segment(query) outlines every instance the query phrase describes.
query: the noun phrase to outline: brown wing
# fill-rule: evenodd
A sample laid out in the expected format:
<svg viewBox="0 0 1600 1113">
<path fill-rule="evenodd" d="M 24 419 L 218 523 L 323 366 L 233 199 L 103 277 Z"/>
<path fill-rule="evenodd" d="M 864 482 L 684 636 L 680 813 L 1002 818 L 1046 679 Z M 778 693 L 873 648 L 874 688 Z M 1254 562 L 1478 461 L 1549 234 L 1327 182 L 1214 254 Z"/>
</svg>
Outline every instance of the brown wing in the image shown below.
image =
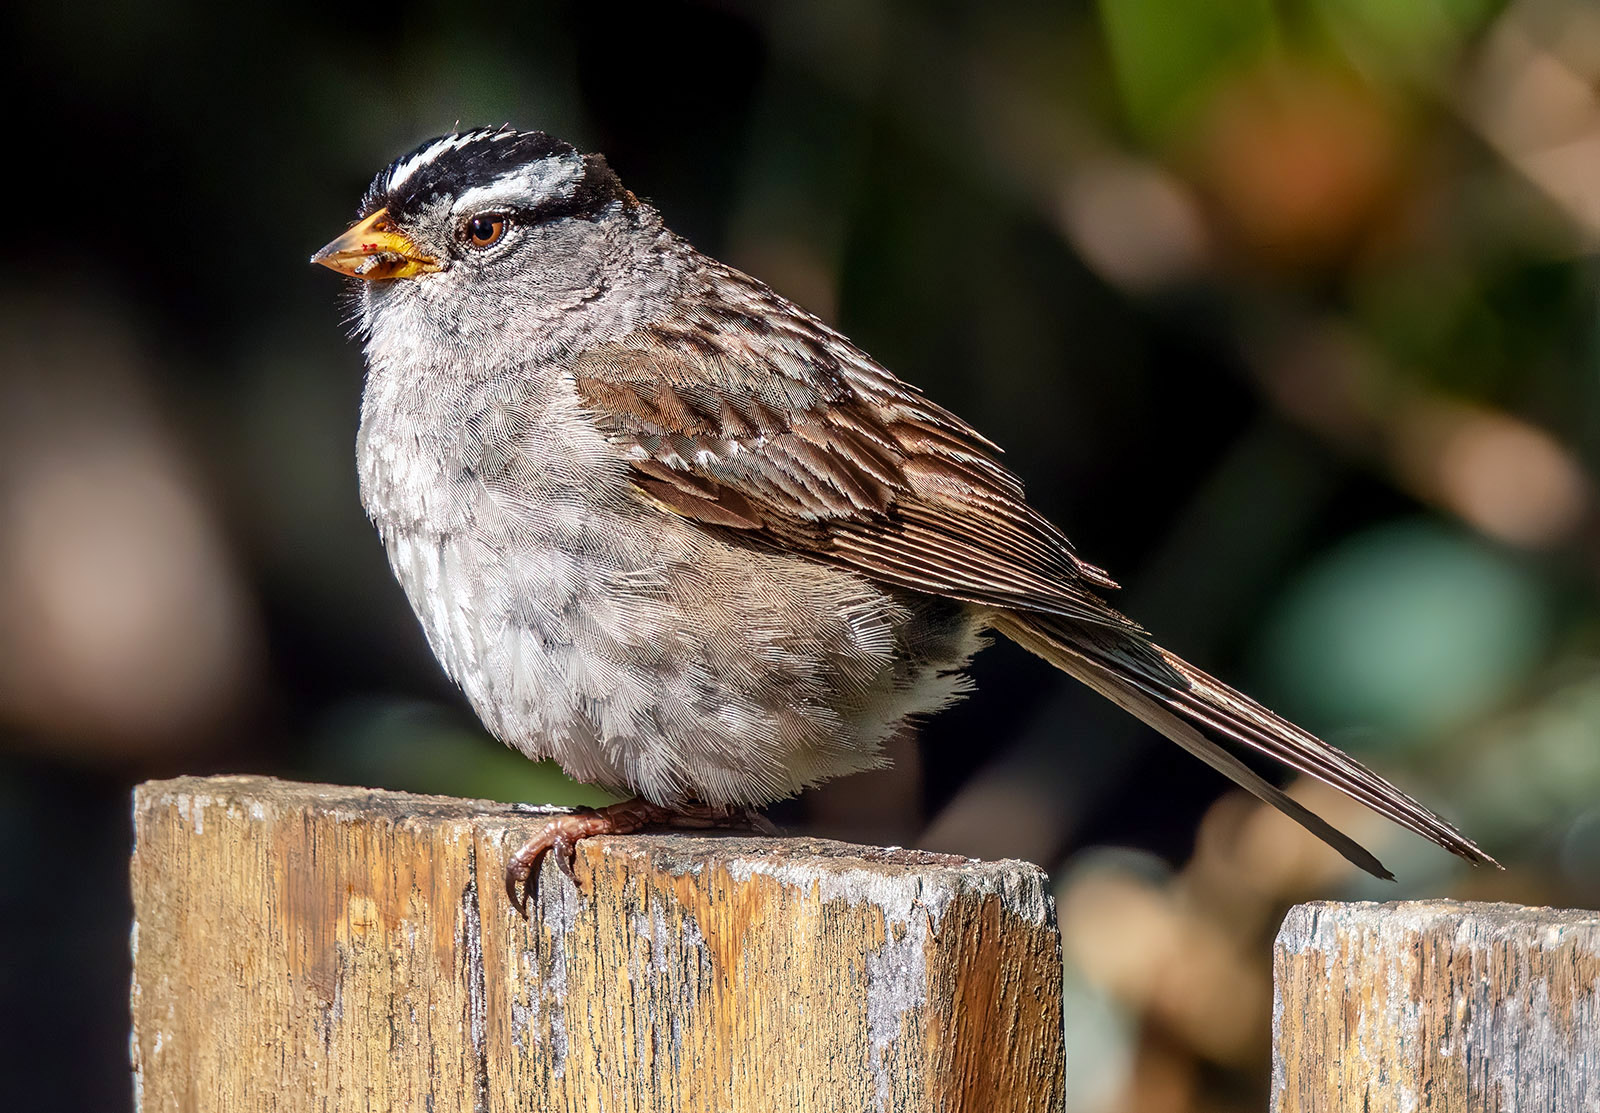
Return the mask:
<svg viewBox="0 0 1600 1113">
<path fill-rule="evenodd" d="M 1317 778 L 1471 862 L 1495 863 L 1448 823 L 1357 762 L 1153 644 L 1142 630 L 1098 598 L 1091 588 L 1112 585 L 1103 573 L 1077 558 L 1063 535 L 1025 504 L 1020 482 L 996 461 L 997 449 L 964 423 L 901 383 L 845 340 L 743 276 L 729 270 L 693 308 L 587 356 L 573 369 L 577 387 L 602 429 L 633 463 L 638 488 L 680 515 L 852 568 L 881 581 L 1016 612 L 996 616 L 995 628 L 1108 696 L 1380 877 L 1391 876 L 1373 856 L 1264 780 L 1205 734 L 1215 733 Z"/>
<path fill-rule="evenodd" d="M 603 431 L 633 463 L 637 487 L 670 510 L 710 527 L 732 530 L 859 571 L 881 581 L 995 607 L 1017 608 L 1128 629 L 1138 628 L 1092 593 L 1091 586 L 1115 587 L 1104 573 L 1076 557 L 1064 535 L 1024 503 L 1021 483 L 994 459 L 998 450 L 958 418 L 899 381 L 838 335 L 747 277 L 723 270 L 707 295 L 669 319 L 585 355 L 572 370 L 578 391 Z"/>
</svg>

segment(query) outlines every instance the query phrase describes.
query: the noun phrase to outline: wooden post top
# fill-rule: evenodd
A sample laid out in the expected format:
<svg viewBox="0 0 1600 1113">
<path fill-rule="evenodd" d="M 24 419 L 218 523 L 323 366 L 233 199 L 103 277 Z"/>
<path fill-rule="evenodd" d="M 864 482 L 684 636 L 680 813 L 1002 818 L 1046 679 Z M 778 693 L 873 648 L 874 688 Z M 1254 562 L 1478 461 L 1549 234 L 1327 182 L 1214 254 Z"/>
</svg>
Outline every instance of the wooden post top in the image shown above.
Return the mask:
<svg viewBox="0 0 1600 1113">
<path fill-rule="evenodd" d="M 1273 1108 L 1284 1113 L 1360 1110 L 1376 1113 L 1482 1110 L 1526 1110 L 1530 1113 L 1593 1113 L 1600 1108 L 1600 912 L 1442 901 L 1383 903 L 1314 903 L 1295 907 L 1283 923 L 1275 947 Z"/>
<path fill-rule="evenodd" d="M 1478 902 L 1436 899 L 1386 902 L 1310 902 L 1297 905 L 1288 912 L 1277 936 L 1278 947 L 1297 949 L 1323 949 L 1337 945 L 1350 932 L 1372 931 L 1381 927 L 1386 932 L 1404 932 L 1418 936 L 1444 929 L 1464 932 L 1467 938 L 1484 941 L 1500 936 L 1520 940 L 1539 938 L 1551 942 L 1566 940 L 1577 945 L 1588 940 L 1600 949 L 1600 911 L 1532 906 L 1498 902 Z"/>
<path fill-rule="evenodd" d="M 514 913 L 500 884 L 502 862 L 540 823 L 541 812 L 495 803 L 244 777 L 206 777 L 147 783 L 135 791 L 133 1051 L 142 1109 L 920 1110 L 1060 1108 L 1063 1064 L 1059 945 L 1048 879 L 1036 866 L 826 841 L 671 834 L 596 838 L 579 844 L 576 887 L 547 862 L 531 924 Z"/>
</svg>

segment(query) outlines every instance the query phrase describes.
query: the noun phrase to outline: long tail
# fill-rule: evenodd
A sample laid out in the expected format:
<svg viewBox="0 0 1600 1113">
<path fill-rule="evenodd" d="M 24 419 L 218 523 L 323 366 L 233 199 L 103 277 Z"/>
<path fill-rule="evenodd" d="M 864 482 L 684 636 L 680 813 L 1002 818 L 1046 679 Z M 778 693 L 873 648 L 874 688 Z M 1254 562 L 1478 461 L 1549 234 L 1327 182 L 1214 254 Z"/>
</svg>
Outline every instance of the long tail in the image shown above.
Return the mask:
<svg viewBox="0 0 1600 1113">
<path fill-rule="evenodd" d="M 994 618 L 995 629 L 1107 697 L 1268 804 L 1287 814 L 1359 867 L 1385 880 L 1393 876 L 1370 852 L 1267 782 L 1201 729 L 1208 730 L 1332 786 L 1380 814 L 1475 865 L 1500 865 L 1440 816 L 1346 754 L 1158 646 L 1128 631 L 1083 627 L 1043 615 L 1008 612 Z"/>
</svg>

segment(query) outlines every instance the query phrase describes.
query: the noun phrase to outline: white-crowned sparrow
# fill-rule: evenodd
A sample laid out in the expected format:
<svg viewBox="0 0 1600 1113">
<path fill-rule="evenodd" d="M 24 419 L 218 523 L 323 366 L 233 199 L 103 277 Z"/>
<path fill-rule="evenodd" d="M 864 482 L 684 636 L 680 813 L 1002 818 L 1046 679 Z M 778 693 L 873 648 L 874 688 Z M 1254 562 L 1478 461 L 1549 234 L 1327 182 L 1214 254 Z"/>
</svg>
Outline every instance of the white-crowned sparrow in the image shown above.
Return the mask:
<svg viewBox="0 0 1600 1113">
<path fill-rule="evenodd" d="M 665 821 L 711 825 L 829 778 L 880 765 L 882 742 L 913 718 L 943 708 L 967 689 L 961 670 L 994 629 L 1108 697 L 1380 877 L 1390 875 L 1372 855 L 1247 768 L 1217 737 L 1319 779 L 1475 864 L 1493 860 L 1447 822 L 1351 758 L 1168 652 L 1097 594 L 1115 585 L 1031 507 L 990 441 L 884 369 L 842 335 L 754 279 L 697 252 L 620 183 L 605 161 L 542 133 L 501 129 L 452 134 L 425 143 L 378 174 L 361 205 L 359 221 L 313 259 L 357 279 L 368 370 L 357 449 L 362 497 L 438 659 L 497 738 L 533 758 L 554 758 L 571 775 L 636 799 L 555 820 L 506 864 L 508 892 L 523 911 L 539 856 L 553 847 L 566 867 L 574 839 Z"/>
</svg>

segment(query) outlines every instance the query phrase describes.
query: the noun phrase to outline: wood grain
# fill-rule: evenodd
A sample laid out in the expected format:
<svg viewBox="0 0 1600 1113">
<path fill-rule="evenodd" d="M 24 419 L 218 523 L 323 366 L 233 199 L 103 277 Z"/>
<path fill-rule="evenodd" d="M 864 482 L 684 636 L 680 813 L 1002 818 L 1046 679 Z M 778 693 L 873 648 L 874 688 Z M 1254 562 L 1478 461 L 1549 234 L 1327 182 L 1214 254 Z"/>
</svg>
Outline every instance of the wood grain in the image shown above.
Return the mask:
<svg viewBox="0 0 1600 1113">
<path fill-rule="evenodd" d="M 802 839 L 642 836 L 590 840 L 580 847 L 577 888 L 547 863 L 532 925 L 514 914 L 500 885 L 501 863 L 540 820 L 501 804 L 238 777 L 154 781 L 135 791 L 133 1061 L 140 1108 L 148 1111 L 545 1110 L 621 1113 L 678 1110 L 1057 1110 L 1063 1099 L 1060 947 L 1046 877 L 1034 866 Z"/>
<path fill-rule="evenodd" d="M 1310 904 L 1293 908 L 1279 932 L 1275 950 L 1273 1108 L 1281 1113 L 1359 1110 L 1365 1113 L 1425 1113 L 1429 1111 L 1527 1111 L 1531 1113 L 1593 1113 L 1600 1108 L 1600 912 L 1441 902 Z"/>
</svg>

